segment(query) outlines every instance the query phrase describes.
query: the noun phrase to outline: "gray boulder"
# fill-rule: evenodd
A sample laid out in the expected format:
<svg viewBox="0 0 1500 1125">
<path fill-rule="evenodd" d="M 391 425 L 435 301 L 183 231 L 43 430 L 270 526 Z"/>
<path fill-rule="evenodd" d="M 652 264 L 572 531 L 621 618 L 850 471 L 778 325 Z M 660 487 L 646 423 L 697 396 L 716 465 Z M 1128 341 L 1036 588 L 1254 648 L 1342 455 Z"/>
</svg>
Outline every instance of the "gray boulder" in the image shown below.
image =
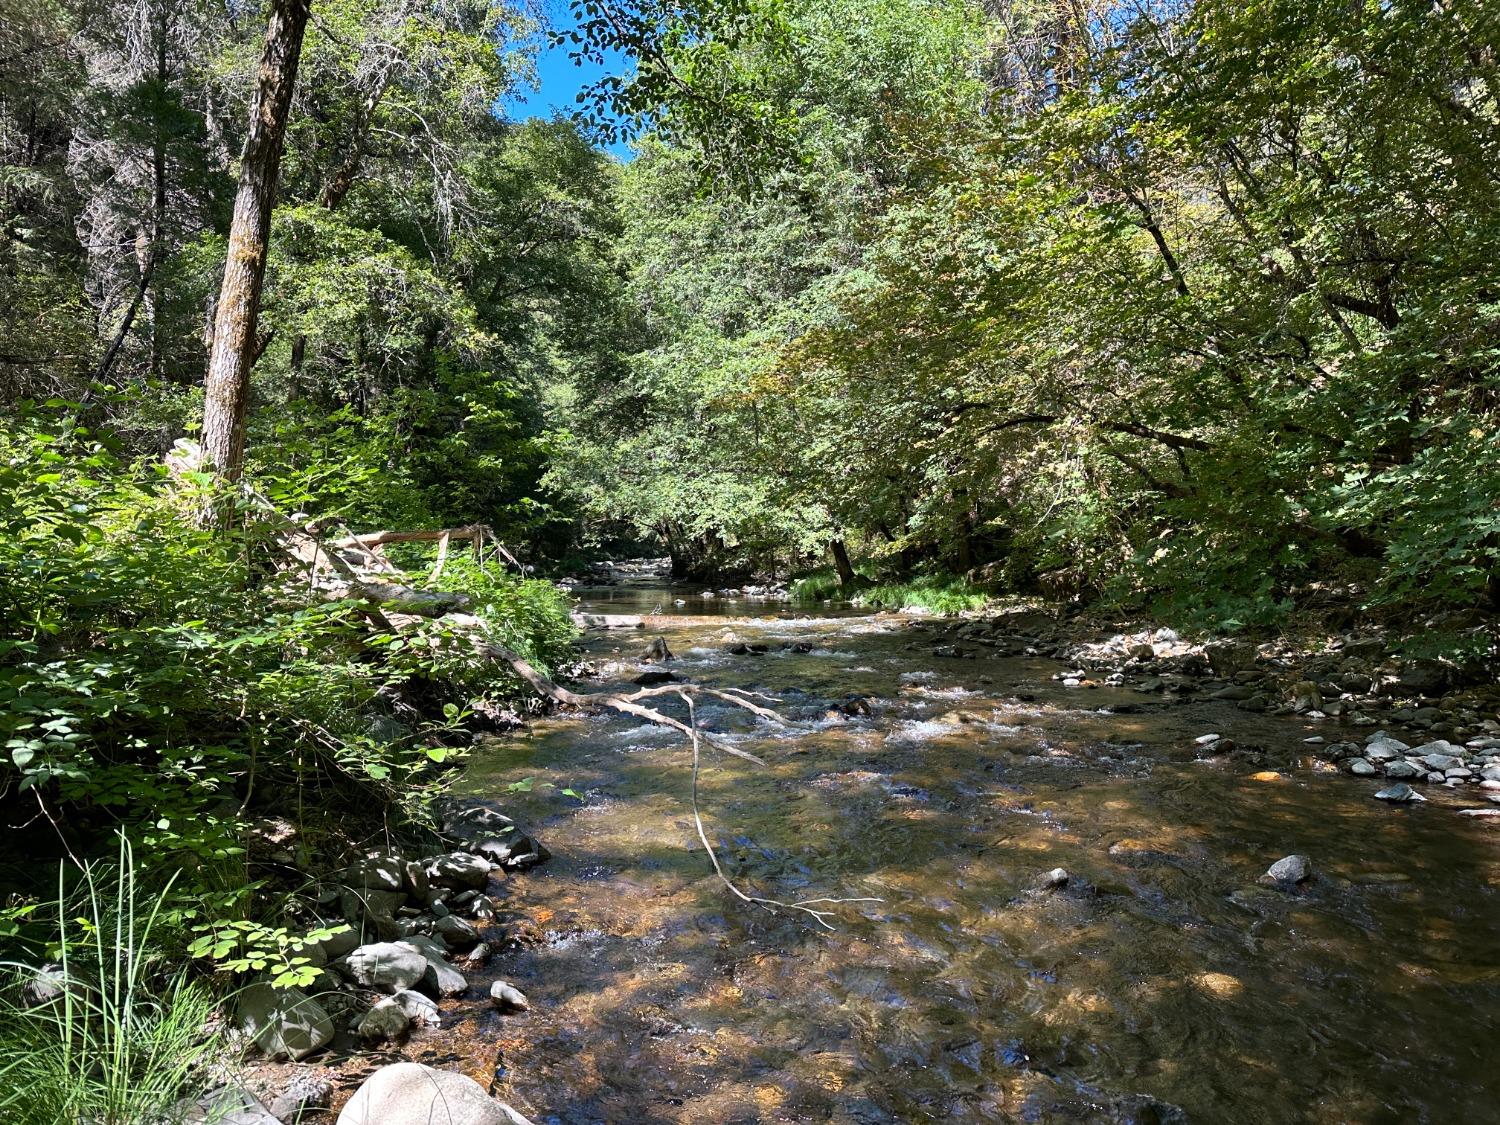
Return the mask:
<svg viewBox="0 0 1500 1125">
<path fill-rule="evenodd" d="M 266 983 L 254 983 L 239 993 L 237 1008 L 240 1021 L 245 1032 L 265 1054 L 274 1058 L 285 1057 L 298 1061 L 326 1045 L 332 1038 L 334 1029 L 331 1017 L 320 1004 L 299 988 L 277 989 Z"/>
<path fill-rule="evenodd" d="M 487 805 L 453 809 L 443 818 L 443 834 L 456 840 L 470 840 L 479 838 L 504 835 L 506 828 L 514 828 L 514 820 Z"/>
<path fill-rule="evenodd" d="M 1391 761 L 1385 768 L 1386 777 L 1396 780 L 1414 780 L 1425 776 L 1426 771 L 1405 760 Z"/>
<path fill-rule="evenodd" d="M 357 1030 L 361 1038 L 371 1042 L 377 1042 L 398 1039 L 406 1033 L 410 1025 L 410 1020 L 400 1005 L 388 997 L 375 1004 L 359 1023 Z"/>
<path fill-rule="evenodd" d="M 489 1097 L 480 1085 L 465 1075 L 439 1070 L 417 1063 L 403 1062 L 381 1068 L 362 1084 L 337 1118 L 336 1125 L 533 1125 L 526 1118 L 508 1106 Z"/>
<path fill-rule="evenodd" d="M 423 935 L 411 935 L 397 944 L 407 945 L 419 951 L 427 961 L 427 968 L 418 986 L 434 997 L 449 997 L 459 995 L 466 991 L 468 986 L 466 978 L 449 964 L 445 957 L 446 949 L 441 943 Z"/>
<path fill-rule="evenodd" d="M 400 891 L 403 886 L 404 867 L 400 856 L 378 855 L 362 860 L 352 865 L 341 874 L 340 880 L 351 888 L 388 891 Z"/>
<path fill-rule="evenodd" d="M 437 920 L 433 930 L 450 949 L 463 949 L 473 947 L 480 939 L 479 933 L 472 923 L 455 915 L 450 914 Z"/>
<path fill-rule="evenodd" d="M 491 864 L 485 857 L 461 852 L 456 852 L 431 860 L 427 867 L 427 874 L 432 883 L 449 888 L 481 890 L 487 885 Z"/>
<path fill-rule="evenodd" d="M 1383 737 L 1374 739 L 1365 747 L 1364 756 L 1370 760 L 1378 762 L 1389 761 L 1402 756 L 1410 748 L 1396 740 Z"/>
<path fill-rule="evenodd" d="M 410 988 L 422 980 L 428 968 L 427 958 L 415 947 L 405 941 L 374 943 L 357 948 L 338 964 L 358 985 L 390 992 L 395 992 Z"/>
</svg>

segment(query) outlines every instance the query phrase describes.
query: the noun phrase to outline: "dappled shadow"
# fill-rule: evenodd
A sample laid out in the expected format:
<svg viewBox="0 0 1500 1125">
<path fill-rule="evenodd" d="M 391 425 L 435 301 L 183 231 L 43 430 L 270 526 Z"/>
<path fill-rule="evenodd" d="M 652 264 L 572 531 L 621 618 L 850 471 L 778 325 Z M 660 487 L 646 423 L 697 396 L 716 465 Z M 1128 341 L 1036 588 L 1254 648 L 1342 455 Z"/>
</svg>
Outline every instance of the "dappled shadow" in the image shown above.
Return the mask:
<svg viewBox="0 0 1500 1125">
<path fill-rule="evenodd" d="M 1214 704 L 1100 715 L 1101 696 L 1049 687 L 1050 665 L 1020 661 L 943 662 L 909 653 L 898 631 L 849 633 L 849 623 L 731 624 L 733 630 L 821 638 L 817 652 L 719 660 L 713 625 L 668 635 L 695 679 L 778 693 L 790 726 L 775 732 L 723 711 L 709 716 L 740 746 L 768 758 L 769 768 L 717 764 L 703 775 L 704 815 L 730 872 L 768 896 L 879 895 L 885 903 L 849 909 L 837 933 L 736 902 L 712 879 L 691 825 L 685 751 L 677 743 L 619 720 L 554 720 L 482 754 L 468 782 L 535 826 L 557 856 L 548 867 L 507 883 L 507 908 L 527 943 L 492 966 L 531 995 L 533 1013 L 504 1018 L 471 1001 L 461 1022 L 428 1045 L 459 1054 L 475 1074 L 503 1053 L 510 1099 L 560 1121 L 1167 1121 L 1152 1097 L 1208 1122 L 1482 1121 L 1493 1109 L 1483 1081 L 1498 1053 L 1480 1015 L 1500 1001 L 1500 856 L 1492 831 L 1431 806 L 1393 808 L 1369 799 L 1370 785 L 1297 767 L 1298 726 Z M 1315 878 L 1294 890 L 1259 886 L 1255 877 L 1291 851 L 1312 856 Z M 1192 738 L 1209 729 L 1264 750 L 1196 763 Z M 870 719 L 827 719 L 828 703 L 852 692 L 878 701 Z M 504 784 L 530 776 L 589 794 L 582 808 L 545 789 L 505 795 Z M 1038 875 L 1060 865 L 1072 876 L 1063 890 L 1036 890 Z M 598 643 L 628 657 L 640 637 Z"/>
</svg>

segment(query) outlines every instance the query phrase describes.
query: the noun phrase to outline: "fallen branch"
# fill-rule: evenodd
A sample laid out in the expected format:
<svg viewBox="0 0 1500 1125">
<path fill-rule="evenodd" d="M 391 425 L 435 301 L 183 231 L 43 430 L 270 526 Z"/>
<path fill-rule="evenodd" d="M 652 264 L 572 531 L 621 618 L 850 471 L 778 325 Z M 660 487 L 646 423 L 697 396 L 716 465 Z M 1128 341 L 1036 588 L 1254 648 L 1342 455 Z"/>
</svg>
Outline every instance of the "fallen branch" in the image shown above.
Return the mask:
<svg viewBox="0 0 1500 1125">
<path fill-rule="evenodd" d="M 789 902 L 750 894 L 740 889 L 725 873 L 715 850 L 709 841 L 701 815 L 698 797 L 700 766 L 700 736 L 696 719 L 694 700 L 684 689 L 677 692 L 688 707 L 690 720 L 688 725 L 692 752 L 691 798 L 694 820 L 697 834 L 707 853 L 717 876 L 728 890 L 747 904 L 758 905 L 770 909 L 781 909 L 805 913 L 825 929 L 832 931 L 834 927 L 827 920 L 835 912 L 816 908 L 821 905 L 829 906 L 868 902 L 883 902 L 883 899 L 872 897 L 820 897 Z"/>
</svg>

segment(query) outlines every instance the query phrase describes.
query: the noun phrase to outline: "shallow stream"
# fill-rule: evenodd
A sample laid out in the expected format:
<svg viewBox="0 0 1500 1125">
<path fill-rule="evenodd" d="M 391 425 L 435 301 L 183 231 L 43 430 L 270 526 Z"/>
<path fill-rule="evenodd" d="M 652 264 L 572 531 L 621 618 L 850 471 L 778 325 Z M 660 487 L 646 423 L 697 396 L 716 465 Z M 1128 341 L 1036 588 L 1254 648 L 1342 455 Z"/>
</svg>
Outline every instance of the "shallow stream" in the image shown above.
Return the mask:
<svg viewBox="0 0 1500 1125">
<path fill-rule="evenodd" d="M 522 943 L 491 966 L 530 995 L 532 1012 L 516 1018 L 476 1012 L 442 1037 L 474 1074 L 502 1062 L 505 1096 L 540 1122 L 1005 1121 L 1036 1122 L 1500 1123 L 1500 827 L 1455 816 L 1441 801 L 1398 808 L 1370 799 L 1376 785 L 1323 771 L 1301 754 L 1311 727 L 1209 701 L 1172 705 L 1125 690 L 1069 688 L 1051 678 L 1063 667 L 1052 659 L 935 657 L 931 639 L 901 617 L 688 596 L 665 587 L 582 591 L 588 612 L 673 614 L 649 631 L 594 632 L 586 646 L 612 683 L 638 675 L 646 642 L 659 633 L 678 657 L 668 667 L 696 683 L 767 693 L 787 722 L 775 727 L 725 705 L 704 705 L 698 719 L 769 766 L 709 754 L 702 779 L 703 817 L 730 875 L 766 897 L 875 896 L 884 901 L 839 907 L 831 933 L 804 916 L 742 905 L 714 878 L 690 819 L 688 750 L 672 732 L 624 719 L 557 718 L 488 745 L 474 758 L 464 787 L 519 818 L 553 850 L 551 863 L 505 883 L 506 908 Z M 1256 877 L 1289 852 L 1309 855 L 1315 877 L 1292 890 L 1258 885 Z M 1201 761 L 1195 738 L 1209 732 L 1234 738 L 1243 752 Z M 852 695 L 870 700 L 869 716 L 831 717 L 829 708 Z M 766 654 L 728 655 L 730 640 L 767 645 Z M 1043 872 L 1066 868 L 1066 887 L 1038 889 Z"/>
</svg>

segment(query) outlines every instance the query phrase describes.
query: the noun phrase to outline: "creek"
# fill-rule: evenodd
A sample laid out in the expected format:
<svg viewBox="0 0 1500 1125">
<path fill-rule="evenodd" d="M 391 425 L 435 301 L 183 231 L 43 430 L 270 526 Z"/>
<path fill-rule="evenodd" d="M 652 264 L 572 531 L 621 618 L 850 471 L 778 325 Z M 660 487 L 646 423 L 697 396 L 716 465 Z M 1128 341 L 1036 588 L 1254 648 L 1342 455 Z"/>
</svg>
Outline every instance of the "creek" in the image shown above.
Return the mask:
<svg viewBox="0 0 1500 1125">
<path fill-rule="evenodd" d="M 676 733 L 621 718 L 553 717 L 487 744 L 472 760 L 463 791 L 493 800 L 549 844 L 553 861 L 504 884 L 516 945 L 491 967 L 531 997 L 525 1017 L 480 1013 L 443 1032 L 444 1047 L 476 1074 L 502 1061 L 505 1096 L 543 1122 L 1001 1121 L 1005 1122 L 1500 1122 L 1494 1014 L 1500 1010 L 1500 841 L 1495 825 L 1457 817 L 1435 800 L 1399 808 L 1371 799 L 1372 785 L 1319 769 L 1303 754 L 1310 725 L 1206 700 L 1170 704 L 1123 689 L 1069 687 L 1052 678 L 1064 665 L 1035 657 L 941 658 L 903 616 L 698 596 L 639 583 L 579 592 L 586 612 L 660 614 L 646 631 L 593 632 L 585 645 L 607 684 L 628 688 L 648 639 L 661 634 L 676 655 L 670 670 L 699 684 L 767 693 L 786 723 L 777 727 L 724 704 L 699 707 L 699 722 L 768 765 L 707 753 L 700 788 L 708 833 L 732 877 L 767 897 L 874 896 L 884 901 L 838 906 L 833 933 L 804 916 L 742 905 L 715 879 L 691 821 L 689 751 Z M 1314 877 L 1289 889 L 1258 884 L 1269 864 L 1293 852 L 1311 857 Z M 1202 759 L 1196 738 L 1216 732 L 1256 752 Z M 829 710 L 851 696 L 869 700 L 870 714 L 845 717 Z M 765 654 L 729 655 L 731 641 L 765 645 Z M 1064 867 L 1067 885 L 1046 889 L 1039 880 Z"/>
</svg>

